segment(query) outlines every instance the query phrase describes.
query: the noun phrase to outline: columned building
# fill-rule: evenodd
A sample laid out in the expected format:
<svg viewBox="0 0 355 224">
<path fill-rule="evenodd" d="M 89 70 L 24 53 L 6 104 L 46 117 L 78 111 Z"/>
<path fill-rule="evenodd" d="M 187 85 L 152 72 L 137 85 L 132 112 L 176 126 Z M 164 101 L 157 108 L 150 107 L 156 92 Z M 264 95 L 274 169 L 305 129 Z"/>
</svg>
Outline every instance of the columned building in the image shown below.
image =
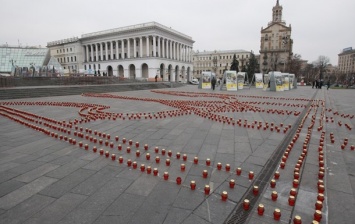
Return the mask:
<svg viewBox="0 0 355 224">
<path fill-rule="evenodd" d="M 192 65 L 192 48 L 194 42 L 191 37 L 155 22 L 150 22 L 136 25 L 107 30 L 87 34 L 83 34 L 79 40 L 81 48 L 81 54 L 79 51 L 77 59 L 81 61 L 81 66 L 85 71 L 86 74 L 91 74 L 115 76 L 132 79 L 153 79 L 156 75 L 164 81 L 183 82 L 191 79 Z"/>
<path fill-rule="evenodd" d="M 203 71 L 211 71 L 215 73 L 218 77 L 222 77 L 225 70 L 229 70 L 231 65 L 233 61 L 233 56 L 236 55 L 236 58 L 239 63 L 239 71 L 241 71 L 244 65 L 245 67 L 249 60 L 251 53 L 250 51 L 240 50 L 228 50 L 220 51 L 214 50 L 216 51 L 205 51 L 201 52 L 197 51 L 193 53 L 193 74 L 195 78 L 200 78 Z"/>
<path fill-rule="evenodd" d="M 293 41 L 291 37 L 291 25 L 287 26 L 285 21 L 282 18 L 282 13 L 283 7 L 279 4 L 279 0 L 277 0 L 276 4 L 272 10 L 272 21 L 267 24 L 269 25 L 265 28 L 261 28 L 260 54 L 260 69 L 263 73 L 267 73 L 270 71 L 280 71 L 287 72 L 288 68 L 287 65 L 293 54 L 292 50 L 293 46 Z"/>
</svg>

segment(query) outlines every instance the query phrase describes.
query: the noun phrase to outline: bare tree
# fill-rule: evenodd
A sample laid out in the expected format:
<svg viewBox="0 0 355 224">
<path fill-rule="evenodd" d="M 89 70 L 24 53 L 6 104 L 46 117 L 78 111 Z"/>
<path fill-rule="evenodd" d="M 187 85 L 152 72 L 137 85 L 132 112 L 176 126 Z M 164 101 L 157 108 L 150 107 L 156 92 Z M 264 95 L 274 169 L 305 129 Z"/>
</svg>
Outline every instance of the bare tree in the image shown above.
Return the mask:
<svg viewBox="0 0 355 224">
<path fill-rule="evenodd" d="M 317 60 L 313 63 L 315 67 L 319 69 L 319 79 L 323 80 L 323 74 L 325 73 L 327 66 L 328 65 L 330 60 L 329 59 L 328 57 L 324 56 L 319 56 Z"/>
<path fill-rule="evenodd" d="M 301 55 L 297 54 L 294 54 L 289 62 L 288 68 L 289 66 L 289 71 L 291 74 L 295 74 L 296 77 L 298 77 L 301 72 L 302 61 L 301 60 Z"/>
</svg>

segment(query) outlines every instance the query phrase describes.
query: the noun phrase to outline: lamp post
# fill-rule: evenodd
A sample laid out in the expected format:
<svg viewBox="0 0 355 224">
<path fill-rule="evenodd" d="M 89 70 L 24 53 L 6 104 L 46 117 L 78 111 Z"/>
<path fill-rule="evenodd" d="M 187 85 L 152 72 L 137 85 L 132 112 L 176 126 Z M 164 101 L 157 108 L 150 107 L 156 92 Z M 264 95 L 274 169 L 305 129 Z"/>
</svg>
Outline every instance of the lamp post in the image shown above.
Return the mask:
<svg viewBox="0 0 355 224">
<path fill-rule="evenodd" d="M 216 74 L 217 66 L 217 58 L 215 55 L 213 58 L 213 69 L 215 74 Z"/>
<path fill-rule="evenodd" d="M 288 59 L 288 55 L 287 57 L 286 53 L 288 41 L 288 38 L 285 33 L 283 37 L 282 36 L 283 42 L 283 43 L 286 59 L 285 57 L 284 65 L 284 69 L 283 69 L 285 73 L 285 68 L 286 70 L 285 66 Z"/>
</svg>

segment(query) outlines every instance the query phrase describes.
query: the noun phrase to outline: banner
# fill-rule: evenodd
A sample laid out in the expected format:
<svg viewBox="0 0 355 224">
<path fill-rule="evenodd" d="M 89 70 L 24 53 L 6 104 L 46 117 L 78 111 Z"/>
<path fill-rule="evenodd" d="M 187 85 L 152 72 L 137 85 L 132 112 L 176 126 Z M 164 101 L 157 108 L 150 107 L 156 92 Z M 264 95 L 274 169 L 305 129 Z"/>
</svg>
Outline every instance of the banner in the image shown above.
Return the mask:
<svg viewBox="0 0 355 224">
<path fill-rule="evenodd" d="M 237 83 L 237 76 L 236 71 L 226 71 L 226 85 L 227 91 L 236 91 L 238 90 Z"/>
<path fill-rule="evenodd" d="M 256 73 L 255 76 L 255 84 L 256 88 L 260 88 L 262 89 L 263 87 L 263 83 L 264 85 L 262 75 L 261 73 Z"/>
<path fill-rule="evenodd" d="M 244 87 L 245 76 L 245 72 L 238 72 L 237 76 L 238 88 L 239 89 L 243 89 Z"/>
<path fill-rule="evenodd" d="M 202 72 L 202 89 L 211 89 L 211 72 Z"/>
<path fill-rule="evenodd" d="M 289 75 L 287 74 L 283 74 L 283 82 L 284 80 L 283 86 L 284 90 L 290 90 L 290 84 L 289 80 L 290 82 Z"/>
<path fill-rule="evenodd" d="M 276 87 L 276 91 L 284 91 L 283 81 L 282 80 L 283 78 L 281 72 L 274 72 L 274 75 Z"/>
</svg>

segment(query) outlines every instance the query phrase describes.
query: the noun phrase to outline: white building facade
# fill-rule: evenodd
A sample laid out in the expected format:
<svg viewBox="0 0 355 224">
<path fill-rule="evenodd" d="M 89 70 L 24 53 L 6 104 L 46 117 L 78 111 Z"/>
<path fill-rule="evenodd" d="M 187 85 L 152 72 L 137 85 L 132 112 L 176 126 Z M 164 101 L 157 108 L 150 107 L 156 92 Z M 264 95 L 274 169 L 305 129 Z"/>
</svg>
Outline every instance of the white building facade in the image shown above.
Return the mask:
<svg viewBox="0 0 355 224">
<path fill-rule="evenodd" d="M 192 78 L 192 50 L 194 42 L 191 37 L 155 22 L 151 22 L 86 34 L 84 34 L 75 42 L 71 42 L 71 44 L 79 44 L 81 49 L 76 52 L 76 59 L 81 61 L 77 68 L 84 70 L 86 74 L 96 74 L 121 77 L 131 79 L 154 79 L 156 75 L 163 81 L 184 82 Z M 61 57 L 67 58 L 68 57 L 57 52 L 58 49 L 66 48 L 69 43 L 57 44 L 64 41 L 48 42 L 48 46 L 51 50 L 51 55 L 59 54 L 57 58 L 60 63 L 64 63 L 60 61 Z M 63 67 L 68 67 L 63 64 Z"/>
<path fill-rule="evenodd" d="M 200 78 L 202 73 L 206 71 L 211 71 L 215 73 L 218 77 L 222 77 L 225 70 L 229 70 L 232 63 L 234 55 L 236 55 L 236 59 L 238 62 L 239 71 L 242 71 L 244 66 L 246 66 L 249 60 L 251 53 L 250 51 L 242 50 L 222 50 L 218 51 L 216 50 L 214 51 L 208 51 L 198 52 L 200 51 L 193 52 L 193 74 L 195 78 Z"/>
<path fill-rule="evenodd" d="M 82 46 L 78 37 L 72 37 L 74 38 L 69 38 L 61 40 L 49 42 L 47 44 L 47 48 L 48 46 L 50 52 L 50 56 L 56 58 L 65 71 L 65 73 L 73 74 L 82 72 L 83 70 L 83 55 Z"/>
</svg>

